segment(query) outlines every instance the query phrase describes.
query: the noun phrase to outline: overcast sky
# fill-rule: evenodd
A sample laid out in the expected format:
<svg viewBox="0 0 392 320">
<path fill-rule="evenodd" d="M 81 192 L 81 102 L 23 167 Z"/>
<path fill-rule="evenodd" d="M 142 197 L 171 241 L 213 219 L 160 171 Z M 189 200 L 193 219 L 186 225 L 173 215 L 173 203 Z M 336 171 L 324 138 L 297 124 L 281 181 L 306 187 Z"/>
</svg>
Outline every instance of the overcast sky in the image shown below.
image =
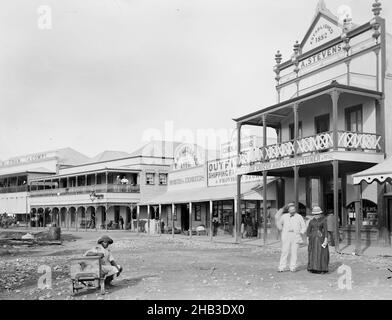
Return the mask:
<svg viewBox="0 0 392 320">
<path fill-rule="evenodd" d="M 275 103 L 274 76 L 272 70 L 276 50 L 280 49 L 286 59 L 291 53 L 295 40 L 302 40 L 314 16 L 318 0 L 275 1 L 253 0 L 15 0 L 1 0 L 0 9 L 0 159 L 64 147 L 71 147 L 89 156 L 93 156 L 104 150 L 121 150 L 129 152 L 141 146 L 143 134 L 149 127 L 161 130 L 163 135 L 165 122 L 174 123 L 174 130 L 187 129 L 234 128 L 233 118 Z M 355 23 L 361 24 L 372 19 L 371 5 L 374 0 L 326 0 L 327 7 L 336 14 L 340 5 L 351 6 Z M 52 30 L 38 29 L 39 14 L 36 10 L 42 5 L 49 5 L 52 11 Z M 383 16 L 388 19 L 388 29 L 392 30 L 391 1 L 383 1 Z"/>
</svg>

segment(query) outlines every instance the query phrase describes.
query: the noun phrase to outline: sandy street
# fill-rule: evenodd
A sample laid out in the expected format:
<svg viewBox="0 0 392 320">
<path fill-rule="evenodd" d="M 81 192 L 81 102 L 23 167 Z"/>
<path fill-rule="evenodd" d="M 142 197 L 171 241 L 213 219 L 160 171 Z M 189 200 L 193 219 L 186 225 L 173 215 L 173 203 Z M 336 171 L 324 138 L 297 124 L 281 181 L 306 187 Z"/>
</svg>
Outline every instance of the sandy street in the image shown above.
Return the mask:
<svg viewBox="0 0 392 320">
<path fill-rule="evenodd" d="M 91 232 L 69 233 L 64 231 L 63 237 L 67 240 L 61 245 L 53 246 L 2 246 L 0 250 L 1 257 L 0 264 L 0 299 L 34 299 L 81 299 L 85 300 L 96 299 L 205 299 L 209 300 L 246 299 L 254 300 L 265 299 L 390 299 L 392 295 L 392 279 L 387 279 L 391 274 L 387 269 L 391 265 L 391 259 L 387 257 L 373 258 L 331 254 L 330 274 L 324 275 L 309 274 L 306 270 L 306 248 L 302 248 L 300 252 L 301 269 L 296 273 L 284 273 L 280 274 L 276 272 L 279 255 L 278 247 L 263 248 L 246 244 L 239 245 L 210 242 L 205 238 L 195 237 L 190 241 L 185 237 L 176 235 L 175 239 L 165 235 L 151 237 L 124 232 L 110 232 L 109 234 L 115 241 L 111 248 L 114 257 L 124 268 L 123 273 L 113 282 L 114 286 L 109 288 L 107 294 L 103 296 L 97 291 L 82 292 L 73 297 L 70 294 L 69 259 L 81 255 L 96 243 L 96 239 L 105 232 Z M 52 274 L 52 289 L 39 290 L 37 284 L 41 274 L 37 271 L 41 265 L 51 266 Z M 337 270 L 342 264 L 352 268 L 352 290 L 339 289 L 338 282 L 340 275 Z"/>
</svg>

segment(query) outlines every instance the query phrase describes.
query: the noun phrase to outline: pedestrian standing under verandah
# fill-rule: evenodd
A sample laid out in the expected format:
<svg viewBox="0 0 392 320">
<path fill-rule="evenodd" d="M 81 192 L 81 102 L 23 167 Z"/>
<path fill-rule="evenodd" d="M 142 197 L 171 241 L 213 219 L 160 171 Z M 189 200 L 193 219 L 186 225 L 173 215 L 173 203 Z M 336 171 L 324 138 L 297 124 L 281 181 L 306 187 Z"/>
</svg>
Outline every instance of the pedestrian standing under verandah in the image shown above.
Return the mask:
<svg viewBox="0 0 392 320">
<path fill-rule="evenodd" d="M 123 230 L 124 228 L 124 220 L 122 216 L 119 217 L 120 229 Z"/>
<path fill-rule="evenodd" d="M 329 243 L 331 247 L 335 247 L 335 237 L 336 223 L 335 216 L 333 212 L 329 212 L 327 218 L 327 229 L 328 233 Z"/>
<path fill-rule="evenodd" d="M 307 270 L 312 273 L 316 273 L 321 274 L 328 273 L 329 261 L 328 236 L 327 218 L 323 214 L 321 208 L 316 206 L 312 210 L 312 214 L 315 218 L 311 220 L 307 229 L 308 243 L 309 241 L 308 250 L 308 265 Z"/>
<path fill-rule="evenodd" d="M 281 239 L 282 241 L 282 250 L 280 262 L 278 272 L 282 272 L 287 271 L 287 267 L 288 257 L 290 255 L 290 272 L 296 272 L 297 266 L 297 253 L 299 245 L 302 241 L 302 234 L 305 234 L 306 230 L 306 226 L 303 217 L 296 212 L 296 207 L 291 205 L 289 208 L 289 214 L 285 214 L 278 220 L 277 225 L 278 229 L 282 231 Z"/>
</svg>

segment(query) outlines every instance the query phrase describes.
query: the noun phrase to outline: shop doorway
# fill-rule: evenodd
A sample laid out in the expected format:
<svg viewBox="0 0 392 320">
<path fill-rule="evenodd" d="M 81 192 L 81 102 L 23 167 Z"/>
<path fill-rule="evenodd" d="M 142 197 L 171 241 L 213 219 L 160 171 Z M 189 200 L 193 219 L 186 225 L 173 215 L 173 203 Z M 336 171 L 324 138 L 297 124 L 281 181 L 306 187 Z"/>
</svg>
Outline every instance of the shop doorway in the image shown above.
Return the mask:
<svg viewBox="0 0 392 320">
<path fill-rule="evenodd" d="M 325 214 L 334 213 L 334 188 L 333 179 L 329 177 L 323 179 L 324 187 L 323 185 L 324 197 L 324 212 Z M 338 186 L 336 186 L 338 189 L 338 213 L 339 221 L 340 221 L 339 225 L 341 228 L 343 222 L 342 217 L 342 192 L 341 185 L 342 181 L 340 177 L 338 180 Z"/>
<path fill-rule="evenodd" d="M 182 204 L 181 207 L 181 228 L 183 232 L 185 231 L 189 231 L 189 210 L 188 205 L 184 204 Z"/>
<path fill-rule="evenodd" d="M 114 206 L 114 221 L 115 223 L 119 223 L 120 213 L 120 207 L 118 206 Z"/>
<path fill-rule="evenodd" d="M 387 224 L 388 230 L 390 233 L 391 235 L 392 231 L 392 198 L 388 198 L 386 199 L 387 203 Z"/>
</svg>

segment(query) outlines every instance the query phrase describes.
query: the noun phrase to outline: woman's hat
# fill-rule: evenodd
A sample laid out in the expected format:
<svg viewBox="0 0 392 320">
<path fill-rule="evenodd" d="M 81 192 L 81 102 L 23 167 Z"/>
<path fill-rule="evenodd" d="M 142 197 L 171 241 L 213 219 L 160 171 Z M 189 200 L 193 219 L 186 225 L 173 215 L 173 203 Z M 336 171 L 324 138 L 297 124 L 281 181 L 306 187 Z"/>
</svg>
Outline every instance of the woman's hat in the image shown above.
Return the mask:
<svg viewBox="0 0 392 320">
<path fill-rule="evenodd" d="M 321 208 L 317 206 L 316 206 L 314 207 L 313 207 L 312 211 L 312 215 L 318 215 L 323 214 L 323 212 Z"/>
<path fill-rule="evenodd" d="M 103 242 L 107 242 L 108 244 L 112 244 L 113 242 L 113 241 L 109 236 L 105 235 L 103 236 L 98 240 L 98 244 L 101 244 Z"/>
</svg>

